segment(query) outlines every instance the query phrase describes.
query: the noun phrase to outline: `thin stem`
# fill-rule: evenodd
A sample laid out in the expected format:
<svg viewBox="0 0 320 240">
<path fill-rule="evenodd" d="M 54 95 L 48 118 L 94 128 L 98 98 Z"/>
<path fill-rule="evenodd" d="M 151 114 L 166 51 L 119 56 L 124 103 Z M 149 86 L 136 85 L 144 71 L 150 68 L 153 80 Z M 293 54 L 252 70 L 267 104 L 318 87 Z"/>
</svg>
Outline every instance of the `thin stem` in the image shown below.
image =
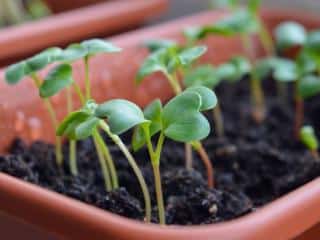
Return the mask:
<svg viewBox="0 0 320 240">
<path fill-rule="evenodd" d="M 48 112 L 53 126 L 55 130 L 58 128 L 58 122 L 56 114 L 52 105 L 49 99 L 48 98 L 44 98 L 43 100 Z M 62 167 L 63 162 L 62 145 L 62 141 L 60 136 L 56 136 L 55 139 L 56 144 L 55 147 L 55 151 L 56 159 L 58 166 Z M 40 88 L 42 80 L 34 73 L 32 74 L 31 75 L 32 80 L 33 78 L 34 83 L 38 89 Z"/>
<path fill-rule="evenodd" d="M 264 120 L 265 116 L 265 112 L 264 95 L 261 84 L 260 80 L 257 77 L 254 71 L 251 72 L 250 86 L 251 100 L 253 108 L 252 113 L 254 119 L 257 123 L 261 123 Z M 253 43 L 252 42 L 251 36 L 247 35 L 242 35 L 241 38 L 243 45 L 243 46 L 247 53 L 249 57 L 250 61 L 252 65 L 254 64 L 255 54 L 255 53 L 252 47 Z"/>
<path fill-rule="evenodd" d="M 272 37 L 269 31 L 264 23 L 260 18 L 259 21 L 260 27 L 259 36 L 260 40 L 264 49 L 268 56 L 270 56 L 274 55 L 275 51 Z"/>
<path fill-rule="evenodd" d="M 98 139 L 98 132 L 96 129 L 93 133 L 93 138 L 96 149 L 98 156 L 99 162 L 101 166 L 104 179 L 105 187 L 107 191 L 111 191 L 112 189 L 112 183 L 109 171 L 105 161 L 104 156 L 99 144 Z"/>
<path fill-rule="evenodd" d="M 192 145 L 198 153 L 200 156 L 206 168 L 207 174 L 207 180 L 208 186 L 209 188 L 213 188 L 215 184 L 214 183 L 214 169 L 212 165 L 211 161 L 207 153 L 201 143 L 202 142 L 193 142 Z"/>
<path fill-rule="evenodd" d="M 99 133 L 97 133 L 97 140 L 103 154 L 106 160 L 106 162 L 110 171 L 112 183 L 113 189 L 115 189 L 119 188 L 118 176 L 116 170 L 112 157 L 108 148 L 103 139 Z"/>
<path fill-rule="evenodd" d="M 178 95 L 182 92 L 182 90 L 178 80 L 176 76 L 176 74 L 166 74 L 166 76 L 170 85 L 172 88 L 175 94 Z"/>
<path fill-rule="evenodd" d="M 2 2 L 2 6 L 0 6 L 6 10 L 4 12 L 6 16 L 9 23 L 13 23 L 15 24 L 23 22 L 24 18 L 25 20 L 26 15 L 21 1 L 3 0 Z"/>
<path fill-rule="evenodd" d="M 138 180 L 143 193 L 145 205 L 145 211 L 146 217 L 145 217 L 147 222 L 150 222 L 151 218 L 151 203 L 150 196 L 147 185 L 141 172 L 135 160 L 125 145 L 119 137 L 111 132 L 109 126 L 102 120 L 101 120 L 99 125 L 107 134 L 112 140 L 120 149 L 127 159 L 135 174 Z"/>
<path fill-rule="evenodd" d="M 294 136 L 296 140 L 299 140 L 299 132 L 304 120 L 304 103 L 302 98 L 299 93 L 299 89 L 300 79 L 296 81 L 295 82 L 295 115 L 294 132 Z"/>
<path fill-rule="evenodd" d="M 212 113 L 213 111 L 213 117 L 217 132 L 217 136 L 220 138 L 224 136 L 224 127 L 223 118 L 219 102 L 214 109 L 213 109 Z"/>
<path fill-rule="evenodd" d="M 91 90 L 89 74 L 89 56 L 87 56 L 84 58 L 85 72 L 85 86 L 86 98 L 87 100 L 91 98 Z"/>
<path fill-rule="evenodd" d="M 159 165 L 153 165 L 154 178 L 155 182 L 156 195 L 157 203 L 158 208 L 159 222 L 161 225 L 165 225 L 166 224 L 165 213 L 164 203 L 163 198 L 163 194 L 161 180 L 160 169 Z"/>
<path fill-rule="evenodd" d="M 76 159 L 77 159 L 76 150 L 76 140 L 70 140 L 69 143 L 69 163 L 70 171 L 73 176 L 77 176 L 78 174 L 77 164 Z M 70 113 L 72 112 L 73 108 L 73 103 L 72 92 L 70 87 L 67 87 L 66 91 L 67 107 L 67 112 Z"/>
<path fill-rule="evenodd" d="M 250 86 L 251 92 L 250 90 L 251 96 L 251 101 L 253 108 L 252 112 L 254 120 L 258 123 L 260 123 L 264 121 L 265 117 L 265 110 L 264 95 L 260 81 L 253 72 L 252 74 L 251 72 Z"/>
<path fill-rule="evenodd" d="M 78 171 L 76 159 L 76 144 L 78 143 L 74 140 L 70 140 L 69 143 L 69 163 L 70 171 L 73 176 L 77 176 L 78 175 Z"/>
<path fill-rule="evenodd" d="M 79 86 L 75 81 L 73 84 L 73 86 L 80 100 L 81 104 L 84 104 L 85 102 L 85 97 L 84 97 L 82 92 L 81 91 L 80 87 Z"/>
</svg>

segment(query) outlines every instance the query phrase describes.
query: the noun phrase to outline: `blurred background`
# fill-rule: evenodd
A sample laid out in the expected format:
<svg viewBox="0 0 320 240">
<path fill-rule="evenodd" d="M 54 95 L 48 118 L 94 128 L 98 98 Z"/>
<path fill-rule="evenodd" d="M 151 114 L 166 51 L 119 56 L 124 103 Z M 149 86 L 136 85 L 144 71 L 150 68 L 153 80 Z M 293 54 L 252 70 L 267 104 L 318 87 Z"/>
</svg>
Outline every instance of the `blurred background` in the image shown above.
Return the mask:
<svg viewBox="0 0 320 240">
<path fill-rule="evenodd" d="M 169 11 L 158 21 L 163 21 L 181 16 L 190 14 L 204 10 L 208 9 L 209 4 L 210 0 L 169 0 L 170 6 Z M 265 6 L 272 7 L 287 7 L 292 8 L 305 9 L 310 11 L 319 12 L 320 10 L 320 0 L 262 0 L 262 2 Z"/>
</svg>

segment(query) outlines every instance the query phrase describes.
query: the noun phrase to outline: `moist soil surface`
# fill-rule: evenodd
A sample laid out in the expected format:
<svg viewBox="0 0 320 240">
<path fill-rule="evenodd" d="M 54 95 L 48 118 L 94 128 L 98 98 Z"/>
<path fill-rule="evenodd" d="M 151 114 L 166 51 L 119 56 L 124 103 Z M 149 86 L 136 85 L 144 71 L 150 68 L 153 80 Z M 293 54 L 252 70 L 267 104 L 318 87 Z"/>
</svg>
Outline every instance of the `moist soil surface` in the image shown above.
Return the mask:
<svg viewBox="0 0 320 240">
<path fill-rule="evenodd" d="M 194 170 L 189 171 L 184 168 L 184 144 L 166 141 L 161 160 L 161 171 L 166 210 L 166 220 L 168 224 L 188 225 L 195 224 L 207 224 L 229 220 L 251 212 L 265 204 L 289 192 L 320 175 L 320 164 L 299 141 L 293 139 L 293 129 L 294 107 L 290 98 L 279 101 L 272 80 L 264 81 L 266 94 L 267 115 L 265 121 L 261 124 L 255 123 L 252 119 L 250 109 L 250 102 L 248 90 L 248 81 L 244 79 L 236 84 L 223 84 L 216 90 L 224 116 L 225 137 L 217 138 L 214 132 L 214 126 L 209 112 L 208 116 L 213 126 L 212 134 L 203 142 L 215 168 L 215 179 L 216 185 L 214 189 L 209 189 L 206 184 L 205 170 L 198 155 L 194 152 Z M 63 170 L 58 168 L 55 162 L 54 149 L 52 145 L 40 141 L 28 146 L 20 139 L 16 139 L 12 144 L 9 150 L 10 155 L 0 156 L 0 171 L 117 214 L 139 220 L 143 220 L 144 214 L 143 200 L 139 185 L 127 161 L 118 149 L 108 140 L 118 173 L 121 188 L 110 192 L 105 192 L 104 183 L 94 146 L 91 139 L 78 142 L 78 147 L 77 157 L 79 173 L 79 177 L 74 177 L 70 174 L 68 164 L 68 142 L 64 146 L 65 161 Z M 134 154 L 148 184 L 153 203 L 153 222 L 157 221 L 153 175 L 146 149 Z M 305 124 L 311 124 L 315 127 L 317 135 L 320 136 L 320 96 L 306 101 L 305 106 L 306 111 Z M 126 133 L 123 138 L 129 147 L 131 133 Z"/>
</svg>

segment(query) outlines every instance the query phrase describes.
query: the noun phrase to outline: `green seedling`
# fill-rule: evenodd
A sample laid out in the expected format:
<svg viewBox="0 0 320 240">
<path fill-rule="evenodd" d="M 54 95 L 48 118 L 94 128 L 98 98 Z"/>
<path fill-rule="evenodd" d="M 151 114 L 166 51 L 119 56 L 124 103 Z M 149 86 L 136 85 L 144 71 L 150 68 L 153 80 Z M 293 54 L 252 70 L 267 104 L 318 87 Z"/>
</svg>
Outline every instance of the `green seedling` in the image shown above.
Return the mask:
<svg viewBox="0 0 320 240">
<path fill-rule="evenodd" d="M 202 39 L 210 35 L 235 36 L 240 36 L 244 47 L 248 55 L 252 65 L 254 65 L 255 53 L 253 47 L 252 49 L 253 43 L 251 37 L 252 33 L 258 33 L 266 51 L 271 55 L 274 53 L 272 39 L 260 18 L 258 12 L 260 4 L 260 1 L 255 0 L 251 0 L 245 8 L 236 7 L 232 6 L 237 9 L 233 11 L 233 14 L 211 25 L 199 27 L 194 27 L 186 29 L 184 33 L 189 43 L 191 43 Z M 262 89 L 261 82 L 253 70 L 251 77 L 250 85 L 253 107 L 253 117 L 259 124 L 264 120 L 265 116 L 264 94 Z"/>
<path fill-rule="evenodd" d="M 144 197 L 146 217 L 146 221 L 150 223 L 151 215 L 151 205 L 149 192 L 143 176 L 135 160 L 119 136 L 121 134 L 138 125 L 144 125 L 149 123 L 149 121 L 145 119 L 143 113 L 138 106 L 128 101 L 120 99 L 116 99 L 105 102 L 99 105 L 92 100 L 88 100 L 83 108 L 68 115 L 60 125 L 57 131 L 57 135 L 61 136 L 63 135 L 75 140 L 84 139 L 92 136 L 96 145 L 97 146 L 106 146 L 103 140 L 98 133 L 98 129 L 102 129 L 107 135 L 120 149 L 127 159 L 135 174 L 141 187 Z M 111 189 L 108 185 L 111 179 L 108 172 L 108 167 L 101 156 L 100 161 L 105 178 L 105 182 L 107 189 Z M 104 147 L 97 147 L 98 156 L 99 155 L 103 155 L 105 151 L 109 151 Z"/>
<path fill-rule="evenodd" d="M 317 161 L 319 161 L 320 157 L 319 159 L 318 147 L 319 145 L 318 140 L 313 127 L 311 126 L 303 126 L 300 130 L 300 141 L 306 146 Z"/>
<path fill-rule="evenodd" d="M 190 69 L 190 66 L 206 52 L 207 48 L 204 46 L 182 47 L 172 44 L 172 46 L 166 47 L 161 47 L 157 50 L 153 52 L 147 57 L 142 65 L 139 70 L 136 77 L 136 84 L 139 85 L 143 80 L 147 76 L 153 73 L 158 72 L 163 73 L 166 77 L 171 87 L 176 95 L 180 94 L 182 92 L 182 88 L 178 79 L 178 73 L 184 73 L 186 69 Z M 192 150 L 190 144 L 186 144 L 186 167 L 190 170 L 192 167 Z M 205 152 L 200 142 L 199 141 L 199 146 L 201 146 L 201 152 Z M 203 162 L 207 160 L 202 158 Z"/>
<path fill-rule="evenodd" d="M 44 81 L 39 77 L 38 72 L 43 69 L 50 64 L 56 61 L 62 52 L 61 48 L 50 48 L 32 57 L 17 63 L 10 66 L 6 69 L 5 76 L 7 83 L 13 85 L 18 83 L 27 76 L 31 78 L 39 91 L 41 96 L 41 88 L 43 88 Z M 46 107 L 49 113 L 54 129 L 57 129 L 58 125 L 58 121 L 53 107 L 48 97 L 43 96 L 43 100 Z M 56 152 L 55 150 L 57 165 L 61 166 L 63 162 L 62 148 L 61 143 L 61 138 L 56 136 Z M 66 86 L 70 83 L 68 79 L 64 79 L 56 85 L 54 91 L 62 88 Z"/>
<path fill-rule="evenodd" d="M 145 118 L 151 121 L 140 125 L 135 130 L 133 137 L 132 145 L 135 151 L 139 150 L 142 146 L 146 144 L 150 157 L 153 168 L 155 181 L 158 208 L 159 220 L 161 224 L 165 224 L 165 213 L 163 199 L 160 170 L 160 164 L 161 154 L 165 138 L 180 142 L 189 143 L 207 160 L 205 162 L 207 170 L 208 182 L 209 187 L 213 187 L 213 169 L 210 161 L 206 153 L 203 151 L 199 141 L 207 137 L 210 132 L 210 124 L 201 112 L 214 108 L 218 102 L 215 93 L 211 90 L 202 86 L 188 88 L 172 99 L 163 107 L 160 100 L 156 100 L 147 107 L 144 112 Z M 151 139 L 158 134 L 158 139 L 154 148 Z"/>
<path fill-rule="evenodd" d="M 297 140 L 299 137 L 299 132 L 301 127 L 303 123 L 304 115 L 304 100 L 319 94 L 320 90 L 320 81 L 319 77 L 312 74 L 315 68 L 309 58 L 302 54 L 300 54 L 296 61 L 288 59 L 280 58 L 276 57 L 268 58 L 258 61 L 256 65 L 257 72 L 260 76 L 260 78 L 264 78 L 271 73 L 274 79 L 279 82 L 286 84 L 292 82 L 294 83 L 295 116 L 294 134 Z"/>
<path fill-rule="evenodd" d="M 98 54 L 118 52 L 122 50 L 110 43 L 100 39 L 91 39 L 78 43 L 72 44 L 65 49 L 59 57 L 58 59 L 63 62 L 70 63 L 76 60 L 83 59 L 85 67 L 85 94 L 82 93 L 81 90 L 77 84 L 74 84 L 74 88 L 80 99 L 83 104 L 91 98 L 91 90 L 89 65 L 89 61 L 91 57 Z M 97 140 L 96 138 L 95 141 L 98 153 L 105 153 L 103 154 L 97 154 L 100 159 L 100 163 L 105 161 L 101 158 L 106 158 L 109 165 L 109 169 L 111 173 L 113 185 L 114 189 L 118 187 L 118 181 L 116 172 L 113 161 L 109 152 L 108 147 L 99 140 L 101 137 L 98 132 L 94 137 L 97 136 Z M 77 175 L 78 172 L 76 162 L 76 140 L 70 140 L 70 168 L 73 175 Z M 68 91 L 67 95 L 69 110 L 70 113 L 72 110 L 72 98 L 70 90 Z M 102 150 L 105 149 L 105 151 Z"/>
<path fill-rule="evenodd" d="M 245 48 L 250 55 L 253 55 L 253 51 L 251 48 L 251 41 L 249 35 L 254 33 L 258 33 L 262 44 L 268 55 L 274 55 L 274 50 L 272 38 L 269 32 L 261 19 L 259 15 L 259 11 L 261 3 L 261 0 L 251 0 L 247 1 L 247 3 L 243 8 L 240 4 L 240 1 L 234 0 L 227 0 L 219 1 L 221 0 L 213 1 L 213 6 L 220 8 L 230 9 L 232 10 L 232 14 L 213 24 L 199 27 L 193 27 L 186 29 L 185 34 L 188 40 L 195 41 L 205 38 L 209 35 L 216 35 L 231 36 L 240 35 L 242 39 Z"/>
</svg>

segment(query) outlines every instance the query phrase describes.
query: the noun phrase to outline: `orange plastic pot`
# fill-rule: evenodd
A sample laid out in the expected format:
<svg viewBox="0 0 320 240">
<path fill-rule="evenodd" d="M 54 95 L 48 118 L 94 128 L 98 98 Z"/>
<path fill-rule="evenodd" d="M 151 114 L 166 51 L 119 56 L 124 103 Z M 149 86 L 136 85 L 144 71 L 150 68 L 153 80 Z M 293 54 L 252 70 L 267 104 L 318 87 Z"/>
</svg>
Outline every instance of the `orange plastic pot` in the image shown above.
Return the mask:
<svg viewBox="0 0 320 240">
<path fill-rule="evenodd" d="M 106 36 L 133 28 L 158 14 L 162 13 L 167 8 L 168 0 L 112 0 L 105 2 L 74 10 L 67 11 L 63 13 L 54 15 L 38 20 L 19 25 L 6 28 L 0 30 L 0 65 L 7 64 L 19 58 L 26 57 L 35 52 L 54 45 L 62 46 L 85 38 L 101 36 Z M 78 1 L 51 1 L 57 3 L 77 7 Z"/>
<path fill-rule="evenodd" d="M 14 233 L 36 234 L 31 239 L 50 239 L 49 235 L 54 234 L 57 239 L 92 239 L 139 240 L 143 239 L 166 240 L 210 240 L 214 239 L 225 240 L 287 240 L 299 237 L 299 240 L 319 240 L 319 227 L 314 227 L 320 222 L 320 177 L 258 210 L 253 213 L 228 222 L 203 226 L 182 227 L 178 226 L 163 227 L 152 224 L 146 224 L 121 217 L 22 181 L 4 174 L 0 174 L 0 211 L 4 213 L 1 222 L 11 225 L 4 229 L 15 229 Z M 96 99 L 101 100 L 117 97 L 125 98 L 144 105 L 157 96 L 165 100 L 173 95 L 169 87 L 161 75 L 154 75 L 139 88 L 134 87 L 133 78 L 147 51 L 141 47 L 141 43 L 147 39 L 158 37 L 174 38 L 178 40 L 182 40 L 181 31 L 185 26 L 212 23 L 226 14 L 222 12 L 206 12 L 201 14 L 158 26 L 126 34 L 112 39 L 115 44 L 125 48 L 121 54 L 98 56 L 91 60 L 93 87 Z M 3 73 L 0 73 L 0 133 L 0 145 L 3 152 L 15 136 L 20 136 L 27 140 L 41 139 L 50 141 L 53 137 L 47 115 L 30 81 L 26 81 L 14 87 L 5 86 L 3 79 Z M 221 37 L 212 37 L 204 41 L 209 47 L 209 53 L 204 57 L 203 61 L 220 62 L 227 59 L 232 55 L 242 53 L 241 46 L 237 38 L 229 39 Z M 280 22 L 284 20 L 296 20 L 311 28 L 320 27 L 320 20 L 304 13 L 275 10 L 262 12 L 266 22 L 271 29 Z M 63 95 L 54 97 L 53 101 L 59 111 L 60 118 L 64 113 L 65 101 Z M 75 79 L 83 84 L 83 66 L 80 62 L 75 64 Z M 257 51 L 261 50 L 260 46 L 256 44 Z"/>
</svg>

